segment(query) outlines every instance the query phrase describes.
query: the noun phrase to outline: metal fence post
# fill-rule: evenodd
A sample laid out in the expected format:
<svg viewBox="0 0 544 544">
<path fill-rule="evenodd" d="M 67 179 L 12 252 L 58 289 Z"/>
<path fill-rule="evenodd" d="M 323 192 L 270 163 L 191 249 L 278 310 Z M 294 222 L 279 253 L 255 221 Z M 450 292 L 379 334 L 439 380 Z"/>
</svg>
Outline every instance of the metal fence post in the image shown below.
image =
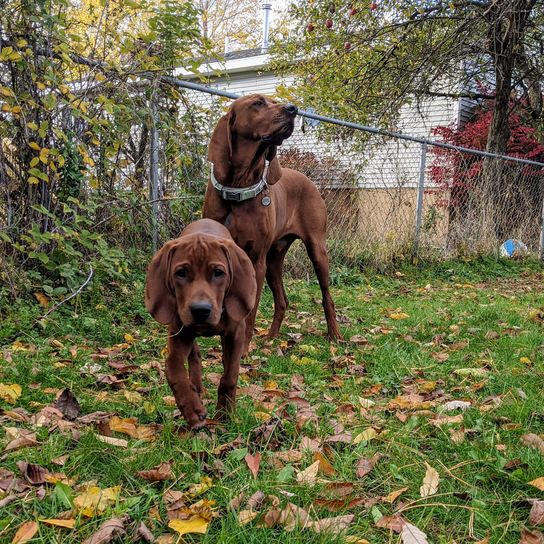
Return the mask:
<svg viewBox="0 0 544 544">
<path fill-rule="evenodd" d="M 153 252 L 157 252 L 158 244 L 158 188 L 159 166 L 158 154 L 159 140 L 157 126 L 157 111 L 154 97 L 152 96 L 150 103 L 151 122 L 150 139 L 150 179 L 149 194 L 152 207 L 152 242 Z"/>
<path fill-rule="evenodd" d="M 538 255 L 541 261 L 544 261 L 544 196 L 542 199 L 542 212 L 540 215 L 540 240 L 538 246 Z"/>
<path fill-rule="evenodd" d="M 416 213 L 415 233 L 414 250 L 415 257 L 419 253 L 421 229 L 423 214 L 423 199 L 425 184 L 426 155 L 427 153 L 427 144 L 423 143 L 421 146 L 420 165 L 419 172 L 419 179 L 417 192 Z"/>
</svg>

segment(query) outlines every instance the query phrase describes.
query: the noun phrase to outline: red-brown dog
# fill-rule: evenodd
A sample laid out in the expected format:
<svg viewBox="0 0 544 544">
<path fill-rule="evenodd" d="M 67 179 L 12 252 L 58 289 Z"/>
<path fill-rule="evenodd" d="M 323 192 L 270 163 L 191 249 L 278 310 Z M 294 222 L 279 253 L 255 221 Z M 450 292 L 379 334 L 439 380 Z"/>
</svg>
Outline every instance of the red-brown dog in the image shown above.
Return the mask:
<svg viewBox="0 0 544 544">
<path fill-rule="evenodd" d="M 324 202 L 316 186 L 302 173 L 281 166 L 276 155 L 277 147 L 292 134 L 297 107 L 293 105 L 281 105 L 257 93 L 234 100 L 227 114 L 220 119 L 212 135 L 208 150 L 208 157 L 213 166 L 213 173 L 206 192 L 203 215 L 224 224 L 230 231 L 235 241 L 250 257 L 256 272 L 257 288 L 256 306 L 247 319 L 246 336 L 246 353 L 252 334 L 258 305 L 265 277 L 274 296 L 274 317 L 269 333 L 270 338 L 278 334 L 288 303 L 282 279 L 283 260 L 294 239 L 301 239 L 305 245 L 320 285 L 329 338 L 333 340 L 341 337 L 336 320 L 335 308 L 329 289 L 329 265 L 326 243 L 327 212 Z"/>
<path fill-rule="evenodd" d="M 177 239 L 168 242 L 155 254 L 148 268 L 145 295 L 146 308 L 159 323 L 169 324 L 168 353 L 166 361 L 166 376 L 180 410 L 192 429 L 197 430 L 205 425 L 206 411 L 200 399 L 202 388 L 200 351 L 194 339 L 198 336 L 221 335 L 224 372 L 219 384 L 217 407 L 219 412 L 234 408 L 240 360 L 245 343 L 245 319 L 255 306 L 256 286 L 254 270 L 251 262 L 244 252 L 234 243 L 228 230 L 220 224 L 210 219 L 204 219 L 189 225 Z M 185 365 L 188 360 L 188 373 Z"/>
</svg>

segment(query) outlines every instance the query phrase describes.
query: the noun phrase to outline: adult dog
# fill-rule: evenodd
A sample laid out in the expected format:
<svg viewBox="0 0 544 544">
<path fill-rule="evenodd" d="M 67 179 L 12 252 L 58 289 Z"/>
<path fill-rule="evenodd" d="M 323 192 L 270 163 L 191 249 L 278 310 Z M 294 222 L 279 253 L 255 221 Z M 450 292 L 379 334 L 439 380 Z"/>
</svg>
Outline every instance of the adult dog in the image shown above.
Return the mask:
<svg viewBox="0 0 544 544">
<path fill-rule="evenodd" d="M 194 339 L 198 336 L 221 335 L 224 371 L 219 384 L 217 405 L 219 413 L 234 408 L 240 360 L 245 344 L 245 319 L 255 306 L 256 284 L 253 266 L 246 254 L 234 243 L 228 230 L 222 225 L 209 219 L 204 219 L 188 225 L 177 239 L 167 242 L 154 256 L 149 266 L 146 281 L 145 300 L 146 308 L 159 323 L 169 325 L 168 354 L 166 361 L 166 376 L 180 410 L 191 428 L 195 430 L 205 426 L 206 412 L 200 398 L 202 387 L 200 351 Z M 188 360 L 188 373 L 185 365 Z"/>
<path fill-rule="evenodd" d="M 235 100 L 226 114 L 219 121 L 212 135 L 208 150 L 208 158 L 212 165 L 212 173 L 205 197 L 203 216 L 220 222 L 228 228 L 234 240 L 249 256 L 255 269 L 257 285 L 256 303 L 246 322 L 246 355 L 252 334 L 265 276 L 274 296 L 274 316 L 268 337 L 277 336 L 288 305 L 282 278 L 283 262 L 288 249 L 295 239 L 301 239 L 305 245 L 320 284 L 329 340 L 341 338 L 336 321 L 335 309 L 329 290 L 329 264 L 325 241 L 327 218 L 325 205 L 315 185 L 300 172 L 281 167 L 276 155 L 277 147 L 292 134 L 297 108 L 293 104 L 282 105 L 256 93 Z"/>
</svg>

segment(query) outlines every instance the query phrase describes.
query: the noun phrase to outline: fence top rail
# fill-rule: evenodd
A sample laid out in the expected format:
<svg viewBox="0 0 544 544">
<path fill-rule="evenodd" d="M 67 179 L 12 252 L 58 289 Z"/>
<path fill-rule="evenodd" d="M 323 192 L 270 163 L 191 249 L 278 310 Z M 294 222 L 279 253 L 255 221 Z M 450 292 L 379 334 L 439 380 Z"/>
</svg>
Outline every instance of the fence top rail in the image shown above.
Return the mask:
<svg viewBox="0 0 544 544">
<path fill-rule="evenodd" d="M 298 115 L 323 122 L 345 127 L 370 133 L 422 144 L 480 156 L 498 159 L 544 168 L 544 163 L 531 160 L 483 151 L 464 147 L 419 137 L 403 134 L 330 117 L 303 110 L 299 110 Z M 195 83 L 182 80 L 168 76 L 162 76 L 162 81 L 173 86 L 197 91 L 233 99 L 238 99 L 241 95 Z"/>
</svg>

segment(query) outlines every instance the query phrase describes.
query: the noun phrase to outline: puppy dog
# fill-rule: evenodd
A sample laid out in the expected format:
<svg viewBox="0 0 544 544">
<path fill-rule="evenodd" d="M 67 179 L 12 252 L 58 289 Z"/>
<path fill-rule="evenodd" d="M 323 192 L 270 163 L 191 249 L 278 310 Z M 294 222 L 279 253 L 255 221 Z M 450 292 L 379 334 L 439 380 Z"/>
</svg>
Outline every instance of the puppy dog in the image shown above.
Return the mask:
<svg viewBox="0 0 544 544">
<path fill-rule="evenodd" d="M 243 250 L 235 244 L 227 228 L 212 219 L 203 219 L 190 224 L 177 239 L 168 242 L 154 255 L 147 272 L 145 299 L 146 308 L 159 323 L 169 325 L 168 354 L 166 361 L 166 376 L 178 406 L 192 430 L 204 427 L 207 414 L 200 398 L 202 390 L 201 363 L 200 353 L 195 338 L 199 336 L 221 335 L 224 371 L 218 388 L 217 410 L 222 413 L 234 408 L 240 361 L 245 344 L 246 332 L 245 320 L 254 307 L 257 289 L 253 265 Z"/>
</svg>

